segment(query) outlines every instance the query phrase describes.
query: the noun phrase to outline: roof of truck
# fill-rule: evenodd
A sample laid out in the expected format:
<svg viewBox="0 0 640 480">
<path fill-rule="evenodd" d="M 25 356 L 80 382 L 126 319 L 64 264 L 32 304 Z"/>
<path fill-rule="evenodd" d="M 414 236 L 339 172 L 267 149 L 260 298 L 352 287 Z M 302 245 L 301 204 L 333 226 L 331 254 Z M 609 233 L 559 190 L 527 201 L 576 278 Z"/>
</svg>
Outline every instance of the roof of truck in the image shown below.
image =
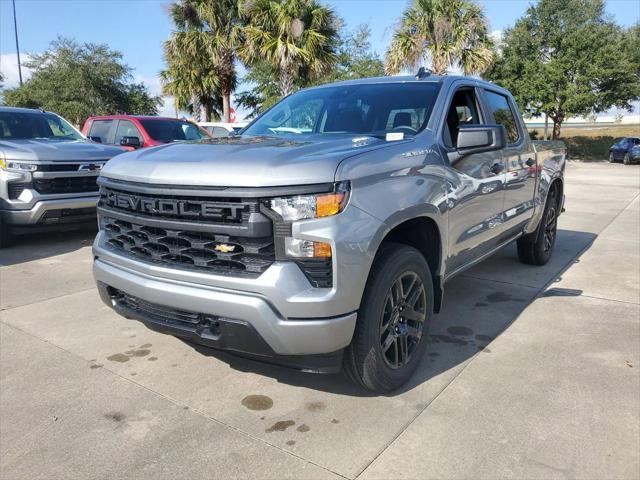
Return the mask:
<svg viewBox="0 0 640 480">
<path fill-rule="evenodd" d="M 456 75 L 448 75 L 444 76 L 432 75 L 427 73 L 423 76 L 407 75 L 373 77 L 348 80 L 330 83 L 310 88 L 321 88 L 342 85 L 375 84 L 378 83 L 398 83 L 417 82 L 436 83 L 449 84 L 455 81 L 464 80 L 470 81 L 479 86 L 485 86 L 501 90 L 507 93 L 509 92 L 498 85 L 481 79 L 477 77 Z"/>
<path fill-rule="evenodd" d="M 39 109 L 35 109 L 16 107 L 0 106 L 0 111 L 5 112 L 12 112 L 33 113 L 50 113 L 43 110 Z"/>
<path fill-rule="evenodd" d="M 112 119 L 127 119 L 134 118 L 140 120 L 162 120 L 183 121 L 183 119 L 172 117 L 166 117 L 147 115 L 140 115 L 118 114 L 111 115 L 97 115 L 88 117 L 88 119 L 103 119 L 107 120 Z"/>
</svg>

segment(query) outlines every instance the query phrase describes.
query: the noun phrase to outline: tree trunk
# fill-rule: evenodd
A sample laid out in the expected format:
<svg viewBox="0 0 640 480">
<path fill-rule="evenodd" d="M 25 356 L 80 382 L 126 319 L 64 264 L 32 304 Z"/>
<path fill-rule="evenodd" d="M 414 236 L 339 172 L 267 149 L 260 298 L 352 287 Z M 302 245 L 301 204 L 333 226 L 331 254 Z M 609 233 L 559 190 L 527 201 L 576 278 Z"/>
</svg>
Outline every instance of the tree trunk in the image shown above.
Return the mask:
<svg viewBox="0 0 640 480">
<path fill-rule="evenodd" d="M 431 67 L 433 75 L 442 76 L 446 75 L 447 71 L 448 63 L 443 59 L 437 56 L 432 54 L 432 65 Z"/>
<path fill-rule="evenodd" d="M 280 93 L 281 96 L 284 97 L 292 93 L 294 88 L 294 77 L 291 71 L 285 68 L 280 71 L 278 81 Z"/>
<path fill-rule="evenodd" d="M 545 118 L 544 133 L 543 140 L 546 141 L 548 140 L 548 134 L 549 118 L 548 114 L 545 113 Z"/>
<path fill-rule="evenodd" d="M 212 100 L 207 100 L 204 105 L 205 119 L 206 122 L 211 122 L 212 113 L 213 109 L 213 105 Z"/>
<path fill-rule="evenodd" d="M 230 91 L 223 91 L 222 98 L 223 96 L 223 117 L 225 122 L 229 123 L 231 119 L 231 114 L 230 110 L 231 106 L 230 99 L 231 94 Z"/>
<path fill-rule="evenodd" d="M 561 131 L 562 119 L 558 117 L 557 117 L 553 119 L 554 124 L 553 127 L 553 140 L 556 140 L 560 138 Z"/>
</svg>

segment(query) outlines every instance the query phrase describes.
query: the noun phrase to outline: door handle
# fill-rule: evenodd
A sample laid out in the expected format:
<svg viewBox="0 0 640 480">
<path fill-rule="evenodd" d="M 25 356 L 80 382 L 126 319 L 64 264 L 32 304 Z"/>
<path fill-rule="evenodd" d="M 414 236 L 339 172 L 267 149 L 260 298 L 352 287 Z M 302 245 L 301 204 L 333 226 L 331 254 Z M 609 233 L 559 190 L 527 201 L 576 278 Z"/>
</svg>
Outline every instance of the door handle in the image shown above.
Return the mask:
<svg viewBox="0 0 640 480">
<path fill-rule="evenodd" d="M 501 173 L 504 169 L 504 168 L 503 164 L 499 163 L 496 163 L 491 166 L 490 171 L 496 175 Z"/>
<path fill-rule="evenodd" d="M 531 167 L 535 165 L 535 160 L 532 158 L 530 158 L 525 162 L 528 167 Z"/>
</svg>

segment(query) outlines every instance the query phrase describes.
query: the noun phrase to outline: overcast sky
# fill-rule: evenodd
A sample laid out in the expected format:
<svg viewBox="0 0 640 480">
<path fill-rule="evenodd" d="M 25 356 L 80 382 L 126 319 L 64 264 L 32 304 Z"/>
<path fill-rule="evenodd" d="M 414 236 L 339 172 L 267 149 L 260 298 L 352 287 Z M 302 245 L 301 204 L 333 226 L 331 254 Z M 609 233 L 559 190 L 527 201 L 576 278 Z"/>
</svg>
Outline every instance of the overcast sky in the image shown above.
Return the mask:
<svg viewBox="0 0 640 480">
<path fill-rule="evenodd" d="M 20 52 L 26 56 L 29 52 L 41 52 L 58 36 L 69 37 L 81 42 L 105 43 L 123 53 L 125 62 L 133 69 L 136 81 L 144 81 L 154 94 L 160 94 L 159 71 L 163 69 L 162 45 L 173 29 L 166 12 L 169 1 L 157 0 L 16 0 Z M 333 7 L 340 17 L 344 19 L 349 29 L 363 23 L 369 24 L 372 32 L 371 42 L 378 53 L 384 53 L 394 28 L 408 0 L 328 0 L 323 2 Z M 10 0 L 0 0 L 0 70 L 6 77 L 6 86 L 16 86 L 18 81 L 12 5 Z M 482 0 L 481 3 L 489 20 L 491 30 L 500 32 L 513 24 L 525 11 L 531 2 L 527 0 Z M 607 0 L 607 10 L 619 24 L 627 26 L 640 20 L 640 0 Z M 161 113 L 173 115 L 174 111 L 171 102 L 166 102 Z"/>
</svg>

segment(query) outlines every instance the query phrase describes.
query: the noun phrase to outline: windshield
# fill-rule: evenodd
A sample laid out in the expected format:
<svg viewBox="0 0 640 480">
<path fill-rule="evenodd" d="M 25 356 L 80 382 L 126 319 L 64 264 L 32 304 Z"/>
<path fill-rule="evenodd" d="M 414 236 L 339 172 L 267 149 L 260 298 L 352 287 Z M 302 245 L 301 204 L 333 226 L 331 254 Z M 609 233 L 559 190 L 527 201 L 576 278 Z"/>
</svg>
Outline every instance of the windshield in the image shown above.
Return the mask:
<svg viewBox="0 0 640 480">
<path fill-rule="evenodd" d="M 148 120 L 139 120 L 152 139 L 160 142 L 167 143 L 176 141 L 195 140 L 199 140 L 210 137 L 194 124 L 185 121 L 175 120 Z"/>
<path fill-rule="evenodd" d="M 44 112 L 22 112 L 6 111 L 0 113 L 0 139 L 8 140 L 29 139 L 66 140 L 78 140 L 83 138 L 70 124 L 60 117 L 52 113 Z"/>
<path fill-rule="evenodd" d="M 260 117 L 242 133 L 248 135 L 274 135 L 345 133 L 363 135 L 383 136 L 391 132 L 413 135 L 425 128 L 440 87 L 440 83 L 420 82 L 399 82 L 393 83 L 342 85 L 332 86 L 301 91 L 284 99 Z"/>
</svg>

